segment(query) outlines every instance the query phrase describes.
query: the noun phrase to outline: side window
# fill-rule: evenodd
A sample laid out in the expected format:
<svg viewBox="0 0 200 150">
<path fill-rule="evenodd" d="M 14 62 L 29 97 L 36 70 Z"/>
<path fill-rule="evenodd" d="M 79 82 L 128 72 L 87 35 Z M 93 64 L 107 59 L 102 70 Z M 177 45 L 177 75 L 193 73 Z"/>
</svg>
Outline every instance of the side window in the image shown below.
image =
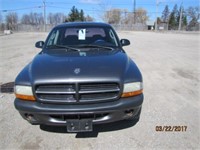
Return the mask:
<svg viewBox="0 0 200 150">
<path fill-rule="evenodd" d="M 116 46 L 118 46 L 116 38 L 112 30 L 110 29 L 109 31 L 109 35 L 111 39 L 111 43 Z"/>
<path fill-rule="evenodd" d="M 51 35 L 47 44 L 48 46 L 51 45 L 56 45 L 58 40 L 59 32 L 59 30 L 54 30 L 56 31 L 53 31 Z"/>
</svg>

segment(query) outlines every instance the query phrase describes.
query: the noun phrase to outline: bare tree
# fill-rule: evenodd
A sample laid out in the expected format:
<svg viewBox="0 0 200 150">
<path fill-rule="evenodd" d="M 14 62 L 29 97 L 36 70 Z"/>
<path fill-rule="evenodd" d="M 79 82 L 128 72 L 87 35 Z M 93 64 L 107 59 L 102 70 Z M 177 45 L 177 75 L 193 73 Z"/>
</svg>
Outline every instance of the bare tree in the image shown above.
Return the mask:
<svg viewBox="0 0 200 150">
<path fill-rule="evenodd" d="M 122 15 L 121 19 L 124 24 L 130 24 L 128 25 L 136 23 L 143 24 L 145 25 L 148 20 L 149 17 L 147 15 L 147 11 L 145 9 L 141 8 L 137 9 L 136 8 L 135 15 L 133 12 L 129 12 L 126 10 L 121 10 L 122 14 L 121 17 Z M 134 20 L 134 16 L 135 18 L 135 23 Z"/>
<path fill-rule="evenodd" d="M 53 13 L 49 13 L 47 19 L 49 23 L 50 24 L 54 24 L 53 15 Z"/>
<path fill-rule="evenodd" d="M 30 24 L 30 16 L 26 14 L 24 14 L 21 19 L 21 23 L 24 24 Z"/>
<path fill-rule="evenodd" d="M 135 17 L 136 23 L 146 24 L 146 21 L 148 21 L 148 17 L 149 18 L 147 14 L 147 11 L 146 10 L 142 8 L 138 8 L 137 10 L 136 8 Z"/>
<path fill-rule="evenodd" d="M 104 16 L 105 20 L 104 21 L 108 22 L 110 24 L 119 24 L 121 20 L 121 15 L 122 11 L 123 10 L 119 9 L 114 8 L 116 9 L 112 9 L 110 10 L 105 12 Z"/>
<path fill-rule="evenodd" d="M 130 24 L 128 25 L 133 24 L 134 24 L 134 13 L 130 12 L 127 12 L 126 17 L 126 24 Z"/>
<path fill-rule="evenodd" d="M 33 20 L 32 24 L 39 25 L 44 24 L 44 18 L 42 13 L 33 13 L 32 16 Z"/>
<path fill-rule="evenodd" d="M 199 30 L 199 24 L 198 20 L 200 19 L 199 7 L 189 7 L 187 11 L 187 15 L 189 19 L 189 23 L 188 26 L 190 30 Z"/>
<path fill-rule="evenodd" d="M 6 22 L 7 28 L 11 30 L 15 30 L 16 28 L 16 26 L 18 22 L 18 16 L 16 12 L 10 12 L 10 13 L 6 15 Z"/>
<path fill-rule="evenodd" d="M 3 21 L 3 18 L 1 12 L 0 15 L 0 25 Z"/>
<path fill-rule="evenodd" d="M 129 22 L 129 13 L 127 9 L 123 9 L 122 11 L 121 9 L 121 22 L 124 24 L 128 24 Z"/>
<path fill-rule="evenodd" d="M 142 8 L 136 9 L 135 15 L 132 12 L 129 12 L 125 9 L 120 9 L 114 8 L 116 9 L 110 9 L 110 10 L 105 12 L 104 14 L 104 18 L 103 18 L 105 22 L 107 22 L 111 24 L 120 24 L 118 23 L 127 24 L 134 24 L 134 16 L 135 16 L 135 20 L 137 22 L 135 23 L 146 24 L 146 20 L 147 22 L 149 17 L 148 18 L 147 12 L 146 10 Z"/>
<path fill-rule="evenodd" d="M 3 31 L 5 28 L 5 24 L 3 22 L 3 17 L 1 13 L 0 14 L 0 31 Z"/>
<path fill-rule="evenodd" d="M 65 15 L 62 13 L 58 13 L 52 14 L 54 13 L 49 13 L 48 16 L 48 22 L 51 24 L 56 25 L 64 22 L 65 18 Z"/>
<path fill-rule="evenodd" d="M 110 2 L 108 1 L 101 1 L 99 4 L 99 10 L 98 8 L 96 12 L 97 14 L 103 21 L 108 22 L 108 17 L 107 19 L 105 13 L 101 13 L 104 12 L 106 12 L 110 10 L 111 8 Z"/>
<path fill-rule="evenodd" d="M 21 23 L 23 24 L 38 25 L 44 24 L 44 18 L 42 14 L 43 13 L 35 13 L 31 12 L 30 14 L 25 14 L 22 16 Z"/>
</svg>

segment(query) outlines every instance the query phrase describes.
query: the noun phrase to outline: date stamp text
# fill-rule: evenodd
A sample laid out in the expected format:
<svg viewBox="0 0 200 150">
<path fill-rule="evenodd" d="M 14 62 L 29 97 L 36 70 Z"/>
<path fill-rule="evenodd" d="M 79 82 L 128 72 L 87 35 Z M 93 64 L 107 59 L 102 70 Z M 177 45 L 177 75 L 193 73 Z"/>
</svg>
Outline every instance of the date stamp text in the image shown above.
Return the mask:
<svg viewBox="0 0 200 150">
<path fill-rule="evenodd" d="M 187 126 L 156 126 L 155 129 L 157 132 L 186 132 L 187 130 Z"/>
</svg>

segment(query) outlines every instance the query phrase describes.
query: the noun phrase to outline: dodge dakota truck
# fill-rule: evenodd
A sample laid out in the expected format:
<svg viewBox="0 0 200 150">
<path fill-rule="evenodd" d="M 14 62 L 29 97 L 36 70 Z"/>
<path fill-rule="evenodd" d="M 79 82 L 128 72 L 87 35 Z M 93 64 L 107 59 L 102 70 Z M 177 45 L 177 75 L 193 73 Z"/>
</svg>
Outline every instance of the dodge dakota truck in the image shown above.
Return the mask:
<svg viewBox="0 0 200 150">
<path fill-rule="evenodd" d="M 90 22 L 78 22 L 76 23 L 65 23 L 54 27 L 47 37 L 46 41 L 40 41 L 36 42 L 35 46 L 42 49 L 35 57 L 17 76 L 15 82 L 15 100 L 14 105 L 22 117 L 30 123 L 36 125 L 66 126 L 68 132 L 85 132 L 93 130 L 93 125 L 118 121 L 123 120 L 138 121 L 140 116 L 143 100 L 143 82 L 141 73 L 135 63 L 124 51 L 123 46 L 129 45 L 130 41 L 126 39 L 119 39 L 114 29 L 109 24 Z"/>
</svg>

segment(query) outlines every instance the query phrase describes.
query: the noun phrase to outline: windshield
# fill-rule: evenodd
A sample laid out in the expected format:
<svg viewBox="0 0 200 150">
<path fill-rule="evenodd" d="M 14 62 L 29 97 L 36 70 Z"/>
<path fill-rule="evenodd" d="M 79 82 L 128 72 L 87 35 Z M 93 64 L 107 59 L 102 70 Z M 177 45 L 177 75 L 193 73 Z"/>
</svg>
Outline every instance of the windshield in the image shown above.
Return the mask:
<svg viewBox="0 0 200 150">
<path fill-rule="evenodd" d="M 79 27 L 81 28 L 75 27 L 63 27 L 61 28 L 57 28 L 52 31 L 49 36 L 47 40 L 46 48 L 61 48 L 65 46 L 69 48 L 70 47 L 74 47 L 78 48 L 90 46 L 95 46 L 113 47 L 117 47 L 119 46 L 116 35 L 114 33 L 113 29 L 108 27 Z"/>
</svg>

